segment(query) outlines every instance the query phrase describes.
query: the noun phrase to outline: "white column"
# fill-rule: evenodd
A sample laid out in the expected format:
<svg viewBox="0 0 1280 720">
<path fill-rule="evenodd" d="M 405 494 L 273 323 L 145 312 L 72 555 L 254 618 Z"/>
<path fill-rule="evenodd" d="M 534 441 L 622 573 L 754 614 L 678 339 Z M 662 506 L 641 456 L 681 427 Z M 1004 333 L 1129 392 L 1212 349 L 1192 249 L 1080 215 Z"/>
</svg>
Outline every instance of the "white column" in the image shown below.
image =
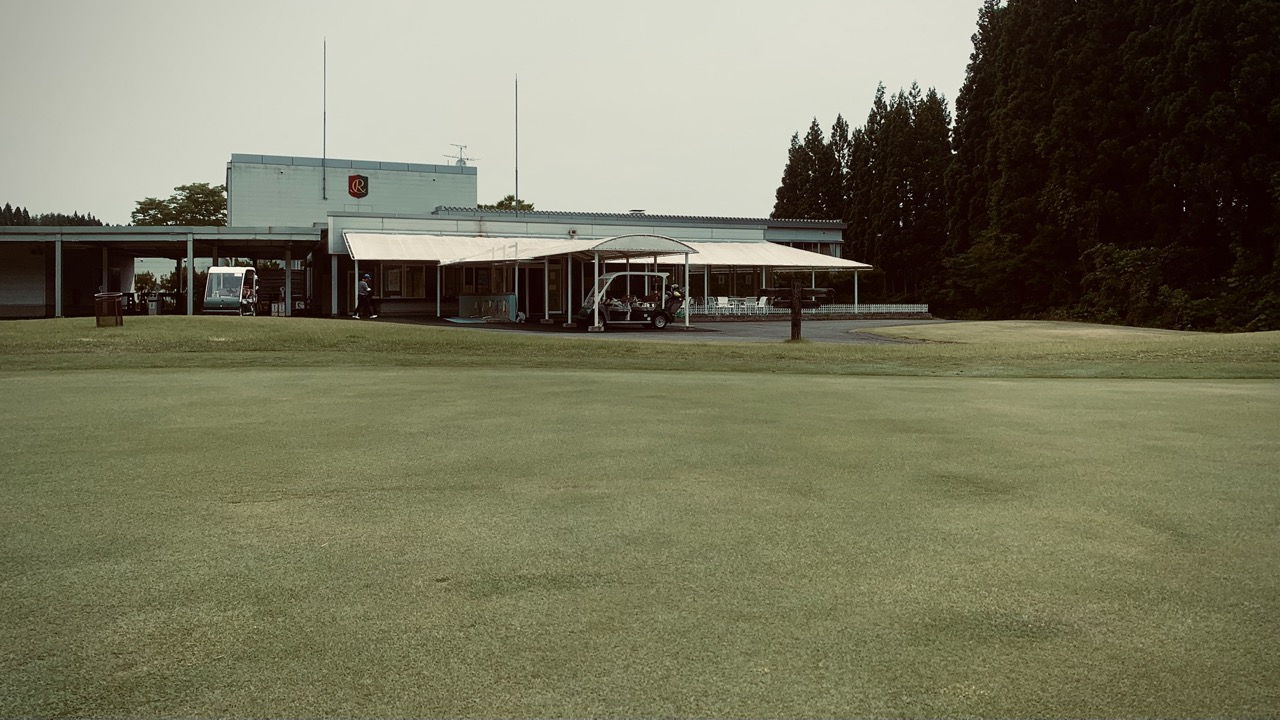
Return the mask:
<svg viewBox="0 0 1280 720">
<path fill-rule="evenodd" d="M 690 325 L 691 305 L 689 290 L 689 276 L 690 272 L 689 259 L 689 254 L 685 252 L 684 279 L 684 324 L 687 329 Z"/>
<path fill-rule="evenodd" d="M 292 296 L 292 268 L 291 247 L 286 244 L 285 255 L 285 276 L 283 304 L 284 302 L 283 316 L 291 316 Z"/>
<path fill-rule="evenodd" d="M 573 287 L 572 254 L 566 254 L 566 270 L 565 272 L 567 285 L 566 308 L 566 321 L 563 326 L 566 327 L 571 327 L 575 325 L 576 313 L 578 309 L 574 300 Z"/>
<path fill-rule="evenodd" d="M 761 290 L 770 287 L 769 274 L 767 266 L 761 266 Z M 769 306 L 767 303 L 759 309 L 762 314 L 769 314 Z"/>
<path fill-rule="evenodd" d="M 55 258 L 54 307 L 55 317 L 59 318 L 63 316 L 63 305 L 62 301 L 63 287 L 63 270 L 62 233 L 57 233 L 55 243 Z"/>
<path fill-rule="evenodd" d="M 194 243 L 192 233 L 187 233 L 187 272 L 186 295 L 187 315 L 190 316 L 194 314 Z"/>
<path fill-rule="evenodd" d="M 588 296 L 589 300 L 593 301 L 593 325 L 587 330 L 595 332 L 599 332 L 603 330 L 599 320 L 599 312 L 600 298 L 596 298 L 594 290 L 599 286 L 599 278 L 600 272 L 599 263 L 600 263 L 598 251 L 593 252 L 594 260 L 594 271 L 593 292 L 592 296 Z"/>
<path fill-rule="evenodd" d="M 338 258 L 334 254 L 331 258 L 331 316 L 338 316 Z"/>
<path fill-rule="evenodd" d="M 361 279 L 359 262 L 357 258 L 354 262 L 354 282 L 352 290 L 353 294 L 352 298 L 355 302 L 355 312 L 358 313 L 359 309 L 358 301 L 359 297 L 358 292 L 359 284 Z"/>
<path fill-rule="evenodd" d="M 859 274 L 856 270 L 854 273 L 854 311 L 856 315 L 859 311 L 858 304 L 859 306 L 858 291 Z"/>
<path fill-rule="evenodd" d="M 549 259 L 544 257 L 544 322 L 550 322 L 549 299 Z"/>
</svg>

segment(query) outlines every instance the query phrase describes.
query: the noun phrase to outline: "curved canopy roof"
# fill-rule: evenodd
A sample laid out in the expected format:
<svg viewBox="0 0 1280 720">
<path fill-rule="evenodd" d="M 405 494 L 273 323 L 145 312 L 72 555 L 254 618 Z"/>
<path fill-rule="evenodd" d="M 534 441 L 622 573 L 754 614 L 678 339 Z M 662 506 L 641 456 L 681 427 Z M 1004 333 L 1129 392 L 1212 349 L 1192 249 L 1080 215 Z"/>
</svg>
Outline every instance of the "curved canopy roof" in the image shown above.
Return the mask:
<svg viewBox="0 0 1280 720">
<path fill-rule="evenodd" d="M 741 266 L 779 268 L 864 270 L 872 268 L 868 264 L 813 252 L 771 242 L 693 242 L 686 243 L 698 253 L 689 259 L 690 265 L 705 266 Z M 683 264 L 683 257 L 672 257 L 658 257 L 658 264 Z"/>
<path fill-rule="evenodd" d="M 476 237 L 397 233 L 345 231 L 343 237 L 349 253 L 358 261 L 389 261 L 434 262 L 442 264 L 522 262 L 567 255 L 590 261 L 597 253 L 602 261 L 657 258 L 658 265 L 683 265 L 687 257 L 689 265 L 854 270 L 870 269 L 870 265 L 765 241 L 745 242 L 681 241 L 665 236 L 649 234 L 630 234 L 606 238 L 583 239 L 521 237 Z"/>
<path fill-rule="evenodd" d="M 388 260 L 437 262 L 443 265 L 473 262 L 509 262 L 531 260 L 569 254 L 587 256 L 598 254 L 604 260 L 636 257 L 679 256 L 681 265 L 685 254 L 696 253 L 688 244 L 665 236 L 645 234 L 630 234 L 601 239 L 576 239 L 521 237 L 468 237 L 413 234 L 375 233 L 345 231 L 342 236 L 349 252 L 355 260 Z"/>
</svg>

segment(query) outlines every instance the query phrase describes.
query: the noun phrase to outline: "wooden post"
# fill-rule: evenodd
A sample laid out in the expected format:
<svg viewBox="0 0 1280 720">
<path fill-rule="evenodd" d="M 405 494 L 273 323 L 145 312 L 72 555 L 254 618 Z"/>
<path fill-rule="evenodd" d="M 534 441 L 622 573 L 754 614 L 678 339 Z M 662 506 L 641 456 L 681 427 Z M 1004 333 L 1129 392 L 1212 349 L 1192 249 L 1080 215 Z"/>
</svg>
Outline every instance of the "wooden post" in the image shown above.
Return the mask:
<svg viewBox="0 0 1280 720">
<path fill-rule="evenodd" d="M 791 292 L 791 340 L 801 340 L 801 281 L 795 280 L 792 285 Z"/>
</svg>

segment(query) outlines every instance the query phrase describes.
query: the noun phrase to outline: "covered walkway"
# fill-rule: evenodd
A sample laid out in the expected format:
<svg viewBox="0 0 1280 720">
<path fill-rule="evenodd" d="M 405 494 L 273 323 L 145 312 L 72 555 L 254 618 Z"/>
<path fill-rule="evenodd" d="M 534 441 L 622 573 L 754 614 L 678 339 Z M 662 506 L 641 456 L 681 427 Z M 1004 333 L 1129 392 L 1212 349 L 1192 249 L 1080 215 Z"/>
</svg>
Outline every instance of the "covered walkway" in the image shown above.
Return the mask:
<svg viewBox="0 0 1280 720">
<path fill-rule="evenodd" d="M 465 314 L 474 308 L 465 298 L 478 297 L 503 312 L 502 302 L 514 319 L 517 305 L 530 306 L 520 294 L 521 269 L 542 268 L 543 276 L 538 279 L 543 320 L 549 322 L 552 313 L 561 314 L 578 300 L 574 293 L 575 277 L 579 288 L 603 272 L 605 263 L 632 269 L 635 264 L 652 271 L 665 270 L 687 288 L 702 287 L 689 302 L 696 312 L 722 314 L 729 312 L 766 312 L 767 299 L 755 297 L 757 288 L 769 286 L 770 273 L 810 271 L 807 285 L 814 286 L 817 271 L 854 272 L 854 311 L 857 307 L 857 272 L 871 268 L 867 264 L 764 241 L 711 241 L 679 240 L 656 234 L 628 234 L 602 238 L 453 236 L 437 234 L 347 230 L 342 233 L 343 242 L 357 269 L 351 278 L 353 285 L 360 274 L 360 263 L 413 262 L 435 265 L 435 310 L 438 317 L 443 313 L 445 279 L 443 273 L 450 267 L 487 268 L 515 268 L 513 294 L 504 299 L 486 295 L 459 293 L 458 313 Z M 741 285 L 752 297 L 717 297 L 717 289 Z M 336 271 L 331 312 L 338 315 Z M 555 282 L 562 268 L 567 288 Z"/>
<path fill-rule="evenodd" d="M 345 231 L 342 239 L 355 264 L 354 279 L 361 277 L 360 262 L 393 261 L 432 263 L 436 270 L 435 312 L 438 318 L 443 314 L 443 271 L 450 266 L 515 269 L 512 293 L 459 295 L 459 313 L 464 314 L 478 307 L 509 319 L 516 319 L 521 295 L 520 268 L 542 269 L 543 321 L 550 322 L 553 303 L 552 260 L 564 263 L 567 283 L 563 299 L 557 284 L 555 301 L 565 307 L 566 321 L 574 310 L 574 260 L 579 261 L 578 271 L 590 264 L 593 286 L 599 279 L 604 263 L 644 258 L 651 260 L 666 257 L 679 262 L 688 276 L 688 256 L 697 252 L 687 243 L 656 234 L 628 234 L 605 238 L 472 237 L 417 234 L 376 233 Z M 332 312 L 337 315 L 337 282 L 335 273 Z"/>
</svg>

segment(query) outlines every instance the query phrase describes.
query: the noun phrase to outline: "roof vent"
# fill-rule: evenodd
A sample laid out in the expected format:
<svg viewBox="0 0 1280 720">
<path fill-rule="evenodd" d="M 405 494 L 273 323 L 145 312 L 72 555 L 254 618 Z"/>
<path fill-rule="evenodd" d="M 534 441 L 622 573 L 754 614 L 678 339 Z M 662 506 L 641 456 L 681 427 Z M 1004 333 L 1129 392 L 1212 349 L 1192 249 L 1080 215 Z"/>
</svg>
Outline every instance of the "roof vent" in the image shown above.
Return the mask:
<svg viewBox="0 0 1280 720">
<path fill-rule="evenodd" d="M 630 214 L 637 215 L 644 214 L 646 210 L 642 209 L 632 209 L 631 211 L 630 209 Z"/>
</svg>

